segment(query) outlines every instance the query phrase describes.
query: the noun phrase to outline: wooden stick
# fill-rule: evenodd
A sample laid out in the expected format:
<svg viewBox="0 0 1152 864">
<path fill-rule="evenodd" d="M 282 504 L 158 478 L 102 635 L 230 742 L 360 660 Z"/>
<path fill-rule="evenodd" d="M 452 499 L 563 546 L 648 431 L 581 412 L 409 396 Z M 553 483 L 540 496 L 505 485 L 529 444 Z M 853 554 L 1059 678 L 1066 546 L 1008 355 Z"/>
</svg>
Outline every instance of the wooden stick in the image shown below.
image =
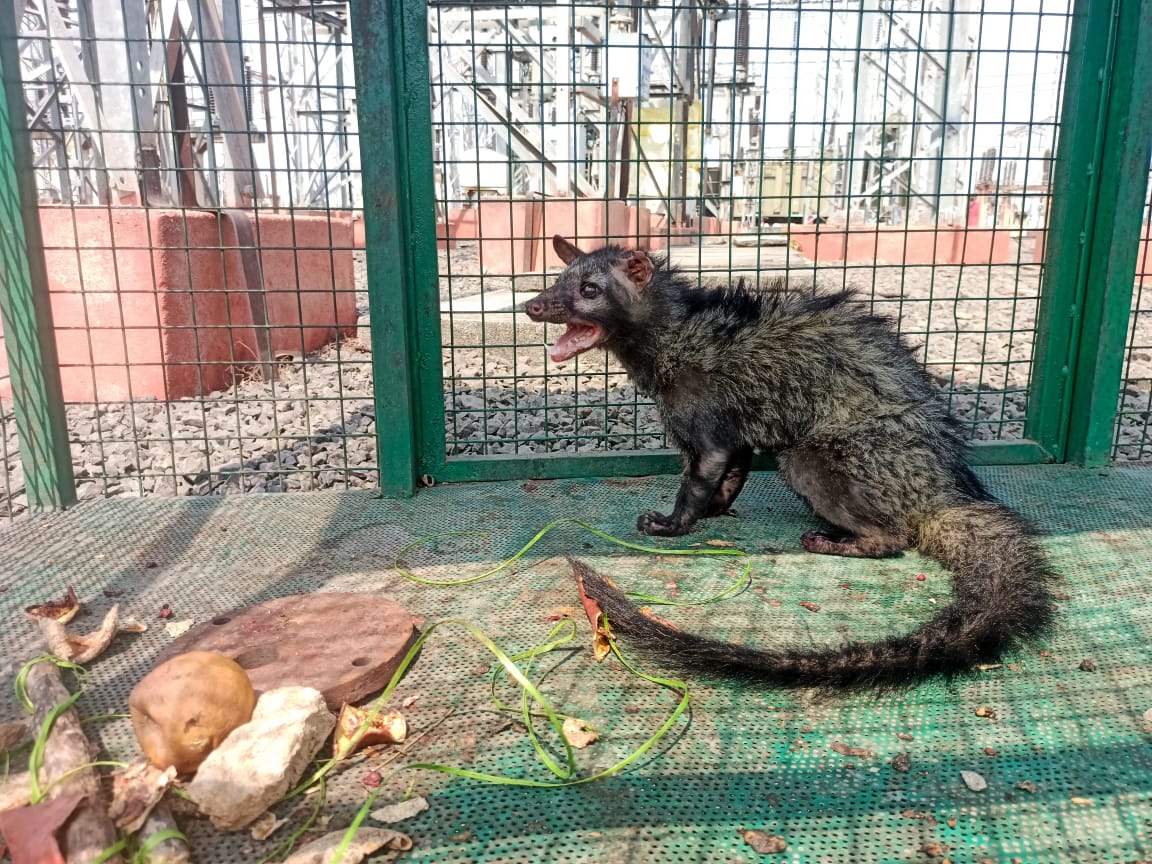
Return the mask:
<svg viewBox="0 0 1152 864">
<path fill-rule="evenodd" d="M 0 811 L 22 807 L 30 803 L 30 772 L 23 771 L 0 778 Z"/>
<path fill-rule="evenodd" d="M 162 800 L 153 808 L 144 824 L 136 836 L 137 843 L 142 845 L 148 842 L 148 838 L 162 831 L 179 830 L 171 809 L 167 802 Z M 175 838 L 159 842 L 150 849 L 147 859 L 150 864 L 191 864 L 190 851 L 184 841 Z"/>
<path fill-rule="evenodd" d="M 61 851 L 69 864 L 90 864 L 118 840 L 116 829 L 107 814 L 107 802 L 94 768 L 77 771 L 50 789 L 49 798 L 71 793 L 86 796 L 59 834 Z M 93 750 L 82 730 L 78 716 L 72 708 L 57 716 L 48 735 L 39 779 L 42 789 L 67 773 L 93 761 Z M 70 693 L 62 683 L 58 669 L 53 663 L 44 661 L 32 666 L 27 677 L 27 694 L 34 707 L 34 728 L 40 729 L 51 711 L 70 697 Z M 108 864 L 121 864 L 122 858 L 117 854 L 107 859 Z"/>
</svg>

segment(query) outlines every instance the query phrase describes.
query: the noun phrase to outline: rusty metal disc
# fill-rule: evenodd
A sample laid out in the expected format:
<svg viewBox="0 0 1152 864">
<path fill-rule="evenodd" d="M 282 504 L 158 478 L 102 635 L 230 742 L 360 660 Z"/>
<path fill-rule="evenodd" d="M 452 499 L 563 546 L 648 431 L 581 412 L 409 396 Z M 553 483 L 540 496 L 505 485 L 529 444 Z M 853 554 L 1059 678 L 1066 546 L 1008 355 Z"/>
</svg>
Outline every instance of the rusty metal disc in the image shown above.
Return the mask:
<svg viewBox="0 0 1152 864">
<path fill-rule="evenodd" d="M 291 596 L 219 614 L 175 640 L 160 654 L 157 665 L 176 655 L 192 651 L 212 651 L 230 657 L 245 669 L 257 694 L 283 686 L 309 686 L 321 692 L 332 711 L 379 691 L 388 683 L 417 635 L 411 615 L 395 602 L 366 594 L 319 593 Z"/>
</svg>

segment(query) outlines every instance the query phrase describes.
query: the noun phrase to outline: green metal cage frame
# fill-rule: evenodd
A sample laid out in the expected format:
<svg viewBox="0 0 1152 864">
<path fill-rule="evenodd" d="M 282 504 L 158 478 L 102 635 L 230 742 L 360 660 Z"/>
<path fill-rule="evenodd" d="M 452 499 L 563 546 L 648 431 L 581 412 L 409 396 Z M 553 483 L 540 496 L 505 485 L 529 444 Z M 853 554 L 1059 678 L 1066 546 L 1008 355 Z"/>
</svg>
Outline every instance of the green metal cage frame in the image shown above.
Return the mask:
<svg viewBox="0 0 1152 864">
<path fill-rule="evenodd" d="M 980 464 L 1071 463 L 1095 467 L 1109 462 L 1125 349 L 1152 136 L 1152 5 L 1138 0 L 1075 0 L 1054 175 L 1046 270 L 1042 286 L 1024 440 L 975 443 L 974 460 Z M 679 470 L 679 457 L 669 452 L 613 452 L 520 456 L 446 456 L 443 390 L 426 0 L 350 0 L 356 78 L 361 84 L 357 102 L 362 127 L 375 132 L 362 140 L 364 204 L 380 486 L 384 497 L 409 496 L 429 477 L 438 482 L 671 473 Z M 7 98 L 0 100 L 0 246 L 3 267 L 0 310 L 6 332 L 18 334 L 18 362 L 12 362 L 12 377 L 30 504 L 38 509 L 66 507 L 75 497 L 35 207 L 31 162 L 26 147 L 13 14 L 0 9 L 0 80 Z M 756 467 L 772 468 L 772 459 L 765 457 Z"/>
</svg>

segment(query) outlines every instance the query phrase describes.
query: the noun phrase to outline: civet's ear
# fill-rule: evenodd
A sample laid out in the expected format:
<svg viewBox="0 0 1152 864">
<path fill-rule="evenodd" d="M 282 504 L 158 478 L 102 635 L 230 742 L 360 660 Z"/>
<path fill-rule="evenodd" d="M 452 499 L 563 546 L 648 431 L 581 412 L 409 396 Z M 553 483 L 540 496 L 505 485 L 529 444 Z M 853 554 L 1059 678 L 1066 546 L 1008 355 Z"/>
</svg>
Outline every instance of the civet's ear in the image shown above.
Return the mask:
<svg viewBox="0 0 1152 864">
<path fill-rule="evenodd" d="M 621 259 L 614 268 L 617 278 L 622 280 L 630 287 L 637 291 L 643 291 L 649 286 L 655 267 L 654 263 L 644 251 L 636 250 L 627 257 Z"/>
<path fill-rule="evenodd" d="M 557 233 L 553 238 L 553 248 L 558 257 L 567 265 L 577 258 L 585 254 L 580 249 Z"/>
</svg>

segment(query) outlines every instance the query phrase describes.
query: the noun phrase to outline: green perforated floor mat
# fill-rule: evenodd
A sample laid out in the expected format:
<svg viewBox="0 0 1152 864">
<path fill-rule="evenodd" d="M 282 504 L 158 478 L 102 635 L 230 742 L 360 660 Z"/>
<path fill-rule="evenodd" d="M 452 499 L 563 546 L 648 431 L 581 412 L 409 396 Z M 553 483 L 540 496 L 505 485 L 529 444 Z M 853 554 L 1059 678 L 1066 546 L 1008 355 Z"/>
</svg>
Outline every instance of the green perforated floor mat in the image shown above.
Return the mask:
<svg viewBox="0 0 1152 864">
<path fill-rule="evenodd" d="M 691 710 L 656 749 L 616 778 L 557 791 L 498 786 L 426 772 L 387 773 L 408 761 L 436 761 L 490 772 L 549 780 L 516 720 L 497 712 L 489 699 L 489 655 L 460 629 L 434 633 L 394 698 L 418 697 L 407 709 L 411 749 L 387 767 L 383 804 L 409 792 L 426 796 L 431 808 L 401 825 L 416 843 L 404 860 L 436 862 L 558 862 L 773 861 L 866 863 L 928 861 L 935 852 L 955 862 L 1136 862 L 1152 854 L 1152 736 L 1141 715 L 1152 706 L 1152 528 L 1152 469 L 1093 471 L 1046 467 L 981 471 L 995 492 L 1039 524 L 1062 584 L 1060 628 L 1049 641 L 953 686 L 921 686 L 902 694 L 815 700 L 803 692 L 691 681 Z M 386 593 L 429 621 L 458 616 L 476 624 L 511 653 L 538 644 L 577 597 L 563 553 L 581 554 L 626 588 L 689 598 L 717 593 L 739 573 L 733 561 L 668 559 L 614 547 L 572 525 L 554 530 L 510 572 L 467 586 L 436 588 L 414 584 L 392 572 L 392 559 L 405 544 L 436 531 L 484 530 L 489 538 L 446 539 L 407 558 L 423 578 L 451 578 L 478 572 L 513 554 L 553 517 L 580 517 L 610 533 L 634 539 L 635 516 L 673 497 L 676 479 L 508 483 L 434 488 L 402 503 L 351 493 L 237 498 L 100 502 L 0 532 L 0 647 L 5 682 L 38 646 L 21 608 L 57 595 L 71 582 L 87 606 L 92 627 L 112 602 L 152 625 L 146 635 L 120 637 L 110 653 L 96 662 L 79 707 L 86 716 L 124 711 L 127 694 L 170 638 L 156 612 L 167 602 L 178 619 L 204 620 L 224 610 L 293 593 L 321 590 Z M 749 641 L 819 644 L 863 639 L 910 628 L 947 599 L 950 583 L 938 567 L 913 555 L 875 563 L 804 555 L 798 541 L 812 520 L 773 475 L 756 475 L 738 502 L 739 517 L 713 520 L 687 542 L 728 540 L 753 555 L 753 586 L 720 604 L 661 612 L 682 627 Z M 674 695 L 591 658 L 586 619 L 576 643 L 548 656 L 536 674 L 556 708 L 598 726 L 603 738 L 578 754 L 583 775 L 608 767 L 638 747 L 676 707 Z M 271 847 L 244 834 L 222 835 L 196 820 L 183 820 L 199 862 L 256 861 Z M 380 760 L 353 762 L 331 786 L 328 829 L 346 825 L 368 792 L 363 780 Z M 93 723 L 89 732 L 114 759 L 136 752 L 129 722 Z M 785 838 L 786 852 L 761 857 L 741 838 L 741 827 Z M 5 683 L 0 723 L 21 714 Z M 978 772 L 988 784 L 980 793 L 966 787 L 960 771 Z M 831 748 L 837 742 L 872 752 L 865 758 L 841 755 Z M 892 768 L 897 754 L 909 755 L 909 772 Z M 291 805 L 278 811 L 300 822 Z"/>
</svg>

